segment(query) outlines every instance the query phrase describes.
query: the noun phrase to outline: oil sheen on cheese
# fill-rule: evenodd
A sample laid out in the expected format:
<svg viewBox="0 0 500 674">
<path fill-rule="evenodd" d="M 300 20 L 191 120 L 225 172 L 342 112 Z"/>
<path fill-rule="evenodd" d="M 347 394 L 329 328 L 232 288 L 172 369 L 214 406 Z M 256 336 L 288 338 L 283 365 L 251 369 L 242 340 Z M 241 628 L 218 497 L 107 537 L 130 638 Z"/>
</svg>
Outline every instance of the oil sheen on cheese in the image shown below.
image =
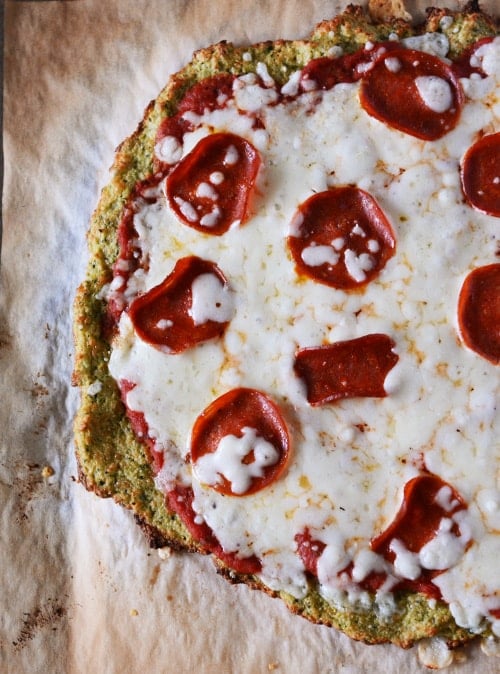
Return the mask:
<svg viewBox="0 0 500 674">
<path fill-rule="evenodd" d="M 458 490 L 468 506 L 459 524 L 463 540 L 450 535 L 451 519 L 443 518 L 437 537 L 416 556 L 394 541 L 395 569 L 403 578 L 417 578 L 421 568 L 451 567 L 434 579 L 458 624 L 479 632 L 488 620 L 499 637 L 500 623 L 490 612 L 500 609 L 498 559 L 500 554 L 499 369 L 464 346 L 457 333 L 457 297 L 464 278 L 472 269 L 498 260 L 500 221 L 466 206 L 460 189 L 459 161 L 480 133 L 500 131 L 500 40 L 481 48 L 487 77 L 462 80 L 466 98 L 458 127 L 437 141 L 423 141 L 388 127 L 360 108 L 357 83 L 338 85 L 326 92 L 309 91 L 288 102 L 276 104 L 276 88 L 260 64 L 261 80 L 251 75 L 237 79 L 234 99 L 224 108 L 196 118 L 199 128 L 185 136 L 183 148 L 170 139 L 162 145 L 178 161 L 212 130 L 241 134 L 257 148 L 263 160 L 250 219 L 243 225 L 231 227 L 223 236 L 209 236 L 178 222 L 162 196 L 155 204 L 144 204 L 133 221 L 150 265 L 132 275 L 126 292 L 141 293 L 162 282 L 180 257 L 195 255 L 215 262 L 228 280 L 231 297 L 215 310 L 221 288 L 202 282 L 195 311 L 198 320 L 231 320 L 224 336 L 179 354 L 165 354 L 138 339 L 126 313 L 122 315 L 110 362 L 112 376 L 137 383 L 127 396 L 127 406 L 144 414 L 158 448 L 165 450 L 165 465 L 156 479 L 158 489 L 167 489 L 176 481 L 193 484 L 197 517 L 207 522 L 226 551 L 258 556 L 263 564 L 261 578 L 268 586 L 300 598 L 307 593 L 306 575 L 293 538 L 306 528 L 326 546 L 317 564 L 322 593 L 338 606 L 369 606 L 370 598 L 354 583 L 339 582 L 338 571 L 353 563 L 353 581 L 384 567 L 385 561 L 369 549 L 369 541 L 391 522 L 401 503 L 404 484 L 418 474 L 421 464 Z M 288 470 L 275 482 L 247 497 L 228 497 L 201 483 L 183 460 L 188 450 L 191 428 L 199 413 L 221 394 L 240 386 L 260 389 L 279 405 L 293 440 Z M 396 252 L 377 278 L 358 292 L 344 292 L 298 276 L 285 242 L 297 206 L 314 194 L 330 187 L 353 184 L 374 196 L 396 234 Z M 399 360 L 386 379 L 387 398 L 353 398 L 318 407 L 308 405 L 303 384 L 293 373 L 294 354 L 299 348 L 355 338 L 380 331 L 394 339 Z M 432 108 L 445 109 L 450 100 L 444 81 L 422 80 L 419 92 Z M 303 251 L 313 265 L 339 255 L 333 246 Z M 391 613 L 391 580 L 377 592 L 375 609 Z M 199 188 L 214 195 L 225 186 L 222 170 Z M 221 457 L 207 459 L 204 469 L 211 479 Z M 362 263 L 351 260 L 352 275 L 364 274 Z M 255 112 L 264 123 L 256 130 L 251 125 Z M 295 74 L 285 88 L 296 91 L 298 79 Z M 248 478 L 245 474 L 237 476 L 243 489 Z"/>
</svg>

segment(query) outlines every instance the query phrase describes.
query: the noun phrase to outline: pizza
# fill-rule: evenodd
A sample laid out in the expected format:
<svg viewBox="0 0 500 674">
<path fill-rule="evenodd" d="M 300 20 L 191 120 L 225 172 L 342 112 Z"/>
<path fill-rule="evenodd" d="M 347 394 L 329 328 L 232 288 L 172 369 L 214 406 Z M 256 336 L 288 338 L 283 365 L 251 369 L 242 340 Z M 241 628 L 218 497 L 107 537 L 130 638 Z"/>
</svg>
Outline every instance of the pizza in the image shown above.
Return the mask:
<svg viewBox="0 0 500 674">
<path fill-rule="evenodd" d="M 425 25 L 414 27 L 405 13 L 380 20 L 374 2 L 372 16 L 358 6 L 318 25 L 308 40 L 269 42 L 242 47 L 223 42 L 197 52 L 148 107 L 138 128 L 117 150 L 109 184 L 104 188 L 89 229 L 89 265 L 74 304 L 76 353 L 75 382 L 83 392 L 74 430 L 80 479 L 86 488 L 133 511 L 152 546 L 212 555 L 219 574 L 281 598 L 293 612 L 369 643 L 390 642 L 405 647 L 431 637 L 454 647 L 480 636 L 491 651 L 500 635 L 500 592 L 497 560 L 500 549 L 499 431 L 497 410 L 500 354 L 500 289 L 499 236 L 500 196 L 500 41 L 496 23 L 473 4 L 462 12 L 429 9 Z"/>
</svg>

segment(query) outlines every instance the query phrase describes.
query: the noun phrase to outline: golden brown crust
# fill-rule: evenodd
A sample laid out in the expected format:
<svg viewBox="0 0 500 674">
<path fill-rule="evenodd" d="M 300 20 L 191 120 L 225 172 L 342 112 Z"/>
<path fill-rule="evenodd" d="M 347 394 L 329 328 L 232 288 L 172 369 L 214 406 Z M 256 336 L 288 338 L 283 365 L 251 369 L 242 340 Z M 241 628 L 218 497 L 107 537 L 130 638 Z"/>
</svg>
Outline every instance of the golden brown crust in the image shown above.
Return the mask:
<svg viewBox="0 0 500 674">
<path fill-rule="evenodd" d="M 385 21 L 391 18 L 401 19 L 404 21 L 410 22 L 412 18 L 410 14 L 407 10 L 402 0 L 369 0 L 368 5 L 368 9 L 370 14 L 375 21 Z"/>
</svg>

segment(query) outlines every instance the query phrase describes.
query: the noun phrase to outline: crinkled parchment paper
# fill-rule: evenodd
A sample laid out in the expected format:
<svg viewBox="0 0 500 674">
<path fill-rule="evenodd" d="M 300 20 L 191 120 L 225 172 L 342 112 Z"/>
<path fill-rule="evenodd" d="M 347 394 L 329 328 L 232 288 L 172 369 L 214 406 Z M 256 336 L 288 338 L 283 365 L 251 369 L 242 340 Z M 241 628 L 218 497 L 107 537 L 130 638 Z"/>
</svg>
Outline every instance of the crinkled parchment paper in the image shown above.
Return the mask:
<svg viewBox="0 0 500 674">
<path fill-rule="evenodd" d="M 117 144 L 134 130 L 148 102 L 156 96 L 170 74 L 186 64 L 194 50 L 225 38 L 243 44 L 265 39 L 305 37 L 319 20 L 333 16 L 346 3 L 329 1 L 215 0 L 63 0 L 28 2 L 11 0 L 5 3 L 3 240 L 1 253 L 0 326 L 0 671 L 15 674 L 27 672 L 71 673 L 202 672 L 252 674 L 272 671 L 283 673 L 421 672 L 415 649 L 405 652 L 392 647 L 367 647 L 288 613 L 280 602 L 242 587 L 232 587 L 214 574 L 210 559 L 176 554 L 165 560 L 148 548 L 130 515 L 111 502 L 97 499 L 77 483 L 71 425 L 78 397 L 69 383 L 72 369 L 71 305 L 76 287 L 83 276 L 86 258 L 85 233 Z M 498 659 L 487 657 L 476 647 L 466 651 L 466 661 L 452 666 L 449 674 L 498 671 Z M 421 18 L 425 4 L 408 1 L 408 8 Z M 497 0 L 488 0 L 483 7 L 493 9 Z"/>
</svg>

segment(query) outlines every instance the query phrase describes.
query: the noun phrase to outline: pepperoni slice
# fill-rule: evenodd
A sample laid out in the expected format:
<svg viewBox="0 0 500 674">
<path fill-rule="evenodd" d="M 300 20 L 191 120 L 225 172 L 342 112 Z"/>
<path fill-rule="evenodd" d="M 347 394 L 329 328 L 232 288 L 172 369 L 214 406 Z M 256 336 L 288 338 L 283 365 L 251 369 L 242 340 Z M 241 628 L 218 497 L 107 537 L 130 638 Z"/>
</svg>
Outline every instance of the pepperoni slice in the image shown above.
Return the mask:
<svg viewBox="0 0 500 674">
<path fill-rule="evenodd" d="M 407 551 L 417 553 L 438 534 L 442 520 L 450 520 L 456 512 L 467 509 L 466 503 L 454 488 L 437 476 L 432 474 L 418 476 L 407 482 L 404 488 L 403 502 L 392 523 L 378 536 L 371 541 L 371 547 L 373 551 L 384 556 L 389 562 L 394 562 L 396 555 L 391 546 L 394 540 L 402 542 Z M 461 535 L 457 525 L 454 521 L 450 531 L 456 536 Z"/>
<path fill-rule="evenodd" d="M 459 295 L 458 308 L 458 321 L 460 334 L 465 344 L 478 354 L 496 365 L 500 364 L 500 262 L 475 269 L 469 274 L 463 284 Z"/>
<path fill-rule="evenodd" d="M 180 259 L 172 272 L 163 282 L 135 300 L 130 307 L 129 314 L 138 336 L 143 340 L 168 353 L 179 353 L 194 346 L 199 343 L 222 335 L 227 327 L 232 313 L 232 302 L 227 282 L 221 270 L 212 262 L 193 256 Z"/>
<path fill-rule="evenodd" d="M 277 406 L 268 396 L 258 390 L 245 388 L 236 388 L 218 398 L 201 413 L 193 427 L 191 441 L 191 460 L 195 474 L 202 483 L 210 486 L 220 493 L 239 496 L 247 495 L 257 492 L 279 478 L 287 463 L 289 455 L 289 436 L 285 423 Z"/>
<path fill-rule="evenodd" d="M 169 204 L 178 218 L 185 224 L 199 231 L 214 235 L 221 235 L 231 227 L 244 222 L 249 216 L 249 203 L 261 162 L 258 152 L 246 139 L 229 133 L 216 133 L 203 138 L 187 156 L 173 169 L 166 181 L 166 193 Z"/>
<path fill-rule="evenodd" d="M 468 149 L 462 161 L 461 170 L 462 189 L 468 202 L 476 209 L 492 216 L 500 217 L 500 132 L 484 136 Z"/>
<path fill-rule="evenodd" d="M 458 122 L 464 98 L 463 91 L 451 67 L 435 56 L 414 50 L 401 49 L 391 52 L 388 56 L 380 58 L 362 81 L 360 91 L 360 101 L 362 106 L 370 115 L 394 128 L 421 139 L 428 140 L 436 140 L 452 130 Z"/>
<path fill-rule="evenodd" d="M 371 49 L 362 48 L 350 54 L 344 54 L 338 57 L 322 57 L 312 60 L 302 69 L 300 82 L 303 91 L 307 91 L 312 89 L 329 90 L 339 83 L 353 83 L 365 76 L 376 60 L 388 52 L 400 48 L 396 42 L 376 43 Z"/>
<path fill-rule="evenodd" d="M 395 238 L 391 225 L 373 197 L 366 192 L 354 186 L 343 186 L 330 189 L 314 195 L 300 205 L 291 223 L 288 244 L 296 265 L 297 271 L 323 284 L 346 290 L 353 289 L 365 285 L 376 277 L 395 252 Z"/>
<path fill-rule="evenodd" d="M 342 398 L 355 397 L 385 397 L 387 394 L 384 387 L 384 382 L 388 373 L 398 361 L 398 357 L 392 350 L 396 343 L 385 334 L 371 334 L 359 338 L 317 347 L 304 348 L 298 351 L 295 358 L 294 369 L 297 375 L 303 379 L 306 385 L 308 402 L 312 405 L 322 405 Z"/>
</svg>

